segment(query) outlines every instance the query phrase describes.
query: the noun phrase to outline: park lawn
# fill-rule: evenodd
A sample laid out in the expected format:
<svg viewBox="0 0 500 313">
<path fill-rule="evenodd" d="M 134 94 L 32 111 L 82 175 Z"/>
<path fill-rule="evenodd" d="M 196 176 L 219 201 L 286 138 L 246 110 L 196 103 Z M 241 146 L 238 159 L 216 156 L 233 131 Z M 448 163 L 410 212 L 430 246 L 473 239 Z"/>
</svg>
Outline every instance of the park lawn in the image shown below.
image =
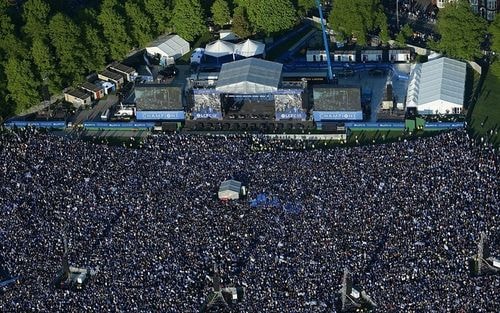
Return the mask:
<svg viewBox="0 0 500 313">
<path fill-rule="evenodd" d="M 500 61 L 496 61 L 491 65 L 484 81 L 480 96 L 474 106 L 470 121 L 470 125 L 475 136 L 481 137 L 493 130 L 493 137 L 491 138 L 491 142 L 496 145 L 500 145 L 500 136 L 498 132 L 500 129 Z"/>
</svg>

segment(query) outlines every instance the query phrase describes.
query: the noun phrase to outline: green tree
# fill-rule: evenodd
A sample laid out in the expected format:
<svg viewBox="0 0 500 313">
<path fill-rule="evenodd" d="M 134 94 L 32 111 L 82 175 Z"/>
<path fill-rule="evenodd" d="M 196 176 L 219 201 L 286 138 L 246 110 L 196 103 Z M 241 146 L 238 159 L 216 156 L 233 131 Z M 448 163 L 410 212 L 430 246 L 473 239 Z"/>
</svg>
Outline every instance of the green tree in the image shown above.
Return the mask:
<svg viewBox="0 0 500 313">
<path fill-rule="evenodd" d="M 45 38 L 48 34 L 48 30 L 47 26 L 49 21 L 50 7 L 48 3 L 42 0 L 27 0 L 23 5 L 23 11 L 22 15 L 25 22 L 24 29 L 25 34 L 30 38 Z"/>
<path fill-rule="evenodd" d="M 397 35 L 395 39 L 396 42 L 398 46 L 402 47 L 405 46 L 406 40 L 406 38 L 403 32 L 404 31 L 400 31 Z"/>
<path fill-rule="evenodd" d="M 481 45 L 487 30 L 487 24 L 484 19 L 474 14 L 470 8 L 469 3 L 465 0 L 461 0 L 449 4 L 438 13 L 437 29 L 442 38 L 437 42 L 437 48 L 443 53 L 449 56 L 461 59 L 471 59 L 482 56 Z"/>
<path fill-rule="evenodd" d="M 87 64 L 85 55 L 86 51 L 86 48 L 82 41 L 80 29 L 70 18 L 60 13 L 53 16 L 49 24 L 50 37 L 52 45 L 55 49 L 56 55 L 59 61 L 59 70 L 62 77 L 70 84 L 81 79 L 87 71 L 86 64 Z"/>
<path fill-rule="evenodd" d="M 233 32 L 241 38 L 245 38 L 249 37 L 252 33 L 250 25 L 248 19 L 245 7 L 239 6 L 234 10 L 233 18 L 232 29 Z"/>
<path fill-rule="evenodd" d="M 201 34 L 205 32 L 206 28 L 204 15 L 199 0 L 176 0 L 175 5 L 173 10 L 173 14 L 171 22 L 176 32 L 187 41 L 192 41 Z"/>
<path fill-rule="evenodd" d="M 6 2 L 0 2 L 0 61 L 4 58 L 8 58 L 14 56 L 22 56 L 27 53 L 25 48 L 22 42 L 18 39 L 19 37 L 16 32 L 16 28 L 13 22 L 11 17 L 8 13 L 8 7 Z"/>
<path fill-rule="evenodd" d="M 126 19 L 123 13 L 123 7 L 120 6 L 117 0 L 103 0 L 100 7 L 100 11 L 97 19 L 102 28 L 104 37 L 108 45 L 110 53 L 112 59 L 117 60 L 122 58 L 130 51 L 131 45 L 130 37 L 126 29 Z"/>
<path fill-rule="evenodd" d="M 413 30 L 409 24 L 405 24 L 401 30 L 401 31 L 406 39 L 407 39 L 413 36 Z"/>
<path fill-rule="evenodd" d="M 500 14 L 497 14 L 495 19 L 490 25 L 488 30 L 491 36 L 491 50 L 497 53 L 500 53 Z"/>
<path fill-rule="evenodd" d="M 154 32 L 156 35 L 161 34 L 167 31 L 170 19 L 171 13 L 171 6 L 172 4 L 170 0 L 144 0 L 144 6 L 145 10 L 153 19 L 155 26 Z"/>
<path fill-rule="evenodd" d="M 109 51 L 108 47 L 102 39 L 102 35 L 98 27 L 90 24 L 84 24 L 83 27 L 83 37 L 86 44 L 87 49 L 86 58 L 86 68 L 92 71 L 97 71 L 102 70 L 106 63 L 108 56 Z"/>
<path fill-rule="evenodd" d="M 33 61 L 37 68 L 39 74 L 43 82 L 47 84 L 50 93 L 55 94 L 60 92 L 61 84 L 61 80 L 56 69 L 52 51 L 50 51 L 50 47 L 43 39 L 39 38 L 34 38 L 32 43 L 31 50 L 31 54 L 33 58 Z"/>
<path fill-rule="evenodd" d="M 303 16 L 308 12 L 316 8 L 316 5 L 315 0 L 298 0 L 297 2 L 297 6 L 299 14 L 302 16 Z"/>
<path fill-rule="evenodd" d="M 379 31 L 379 35 L 385 37 L 387 23 L 379 0 L 358 0 L 354 1 L 350 0 L 337 0 L 333 2 L 332 10 L 329 16 L 329 23 L 335 32 L 337 37 L 349 39 L 350 38 L 356 38 L 357 43 L 364 46 L 367 42 L 368 33 L 372 33 L 378 29 Z"/>
<path fill-rule="evenodd" d="M 151 36 L 153 28 L 152 25 L 152 18 L 145 14 L 143 9 L 137 2 L 131 1 L 127 1 L 125 4 L 125 11 L 128 17 L 132 37 L 133 37 L 135 45 L 139 47 L 143 47 L 152 40 L 152 36 Z"/>
<path fill-rule="evenodd" d="M 230 18 L 230 13 L 229 6 L 226 0 L 215 0 L 212 6 L 211 7 L 211 11 L 214 24 L 221 26 L 221 27 L 229 23 L 231 16 Z"/>
<path fill-rule="evenodd" d="M 293 27 L 297 20 L 297 16 L 295 8 L 289 0 L 256 0 L 251 2 L 248 10 L 253 14 L 249 14 L 250 20 L 258 31 L 261 31 L 268 35 L 278 33 Z"/>
<path fill-rule="evenodd" d="M 38 91 L 40 86 L 37 80 L 33 79 L 34 74 L 31 70 L 33 66 L 29 60 L 15 57 L 11 57 L 5 64 L 4 70 L 7 81 L 7 89 L 9 93 L 7 96 L 8 100 L 12 100 L 16 105 L 16 114 L 34 105 L 39 103 L 41 99 Z"/>
</svg>

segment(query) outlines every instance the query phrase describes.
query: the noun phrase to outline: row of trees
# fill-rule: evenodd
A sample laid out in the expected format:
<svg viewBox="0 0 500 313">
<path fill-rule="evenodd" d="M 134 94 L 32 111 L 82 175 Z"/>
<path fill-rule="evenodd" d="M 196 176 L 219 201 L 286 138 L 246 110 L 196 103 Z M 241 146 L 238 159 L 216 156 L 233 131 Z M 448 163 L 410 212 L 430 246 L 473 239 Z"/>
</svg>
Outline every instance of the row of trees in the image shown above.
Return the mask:
<svg viewBox="0 0 500 313">
<path fill-rule="evenodd" d="M 107 62 L 121 59 L 134 47 L 141 48 L 157 36 L 166 32 L 174 31 L 189 41 L 193 41 L 207 31 L 207 17 L 211 17 L 214 23 L 221 26 L 227 25 L 232 19 L 235 32 L 243 38 L 256 33 L 270 34 L 277 33 L 290 28 L 299 21 L 300 16 L 315 6 L 314 0 L 141 0 L 115 0 L 87 1 L 86 7 L 71 6 L 77 1 L 26 0 L 20 7 L 11 6 L 9 1 L 0 1 L 0 115 L 4 116 L 21 111 L 40 101 L 45 89 L 51 94 L 59 93 L 62 88 L 76 84 L 81 81 L 86 73 L 102 69 Z"/>
</svg>

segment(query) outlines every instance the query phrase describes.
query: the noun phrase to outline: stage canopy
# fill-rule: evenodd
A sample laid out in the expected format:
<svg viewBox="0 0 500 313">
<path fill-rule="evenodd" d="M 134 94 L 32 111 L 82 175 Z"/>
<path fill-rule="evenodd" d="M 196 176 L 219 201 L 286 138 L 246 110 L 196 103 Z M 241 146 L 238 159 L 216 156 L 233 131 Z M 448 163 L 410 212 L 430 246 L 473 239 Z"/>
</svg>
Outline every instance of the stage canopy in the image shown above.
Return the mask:
<svg viewBox="0 0 500 313">
<path fill-rule="evenodd" d="M 255 58 L 247 58 L 247 59 L 226 63 L 222 65 L 218 80 L 216 86 L 216 90 L 224 93 L 235 94 L 260 94 L 271 93 L 277 91 L 281 76 L 282 68 L 282 64 Z"/>
</svg>

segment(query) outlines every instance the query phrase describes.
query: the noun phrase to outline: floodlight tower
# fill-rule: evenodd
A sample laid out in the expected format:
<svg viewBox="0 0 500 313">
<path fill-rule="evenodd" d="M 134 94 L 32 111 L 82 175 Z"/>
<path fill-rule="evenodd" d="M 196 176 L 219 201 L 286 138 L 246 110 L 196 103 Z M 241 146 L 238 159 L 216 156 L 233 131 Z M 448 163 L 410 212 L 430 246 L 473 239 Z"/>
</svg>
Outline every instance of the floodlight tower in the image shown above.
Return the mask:
<svg viewBox="0 0 500 313">
<path fill-rule="evenodd" d="M 324 43 L 328 68 L 327 70 L 329 83 L 334 81 L 333 71 L 332 73 L 332 67 L 329 49 L 329 42 L 327 36 L 325 22 L 324 22 L 322 5 L 320 1 L 321 0 L 314 0 L 316 1 L 316 5 L 318 8 L 322 30 L 323 41 Z"/>
</svg>

